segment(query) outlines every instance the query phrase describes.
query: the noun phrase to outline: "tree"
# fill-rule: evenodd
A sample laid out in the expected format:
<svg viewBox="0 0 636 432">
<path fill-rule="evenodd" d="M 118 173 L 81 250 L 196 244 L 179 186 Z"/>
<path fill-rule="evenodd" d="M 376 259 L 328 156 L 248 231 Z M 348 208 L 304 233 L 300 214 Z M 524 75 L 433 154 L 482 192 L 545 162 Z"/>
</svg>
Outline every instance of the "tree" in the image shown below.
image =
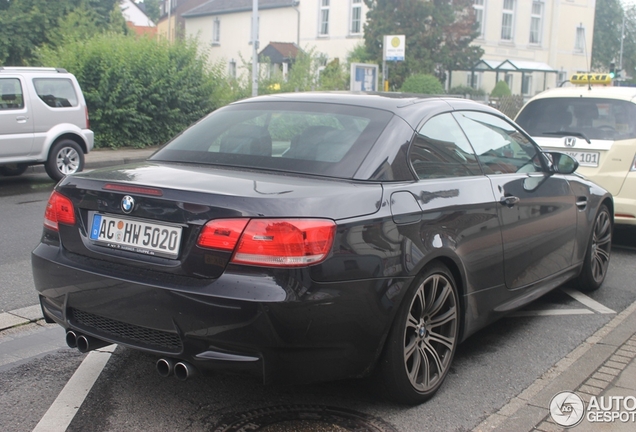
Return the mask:
<svg viewBox="0 0 636 432">
<path fill-rule="evenodd" d="M 99 29 L 104 29 L 109 25 L 112 11 L 119 7 L 119 0 L 10 0 L 0 0 L 0 64 L 17 66 L 33 64 L 36 59 L 36 52 L 39 47 L 59 41 L 58 23 L 74 11 L 82 8 L 90 12 L 92 25 Z"/>
<path fill-rule="evenodd" d="M 145 11 L 146 15 L 155 23 L 159 22 L 160 14 L 160 0 L 143 0 L 142 4 L 143 4 Z"/>
<path fill-rule="evenodd" d="M 490 95 L 493 97 L 511 96 L 511 91 L 508 85 L 505 81 L 498 81 L 492 91 Z"/>
<path fill-rule="evenodd" d="M 599 71 L 607 71 L 611 62 L 619 60 L 621 32 L 624 13 L 622 6 L 619 0 L 604 0 L 596 3 L 591 61 L 592 70 Z M 630 42 L 626 37 L 625 42 Z"/>
<path fill-rule="evenodd" d="M 445 81 L 445 70 L 465 69 L 478 61 L 484 53 L 481 47 L 470 45 L 477 35 L 473 0 L 364 0 L 369 9 L 365 26 L 365 48 L 378 63 L 382 61 L 383 35 L 402 34 L 406 35 L 406 61 L 391 65 L 389 77 L 393 87 L 399 88 L 406 77 L 415 73 L 435 74 L 441 81 Z"/>
<path fill-rule="evenodd" d="M 40 46 L 49 41 L 48 37 L 51 30 L 55 28 L 59 19 L 79 4 L 79 0 L 61 0 L 57 1 L 37 0 L 14 0 L 0 8 L 0 64 L 20 66 L 28 64 L 34 57 L 36 47 Z"/>
</svg>

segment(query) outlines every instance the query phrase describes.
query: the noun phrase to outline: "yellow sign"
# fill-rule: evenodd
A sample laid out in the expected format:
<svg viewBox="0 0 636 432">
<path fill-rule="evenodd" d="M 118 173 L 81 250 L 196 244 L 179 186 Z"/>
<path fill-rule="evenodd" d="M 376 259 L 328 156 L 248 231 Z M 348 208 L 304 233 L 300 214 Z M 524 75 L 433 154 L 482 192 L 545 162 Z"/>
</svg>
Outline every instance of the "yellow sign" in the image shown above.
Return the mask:
<svg viewBox="0 0 636 432">
<path fill-rule="evenodd" d="M 570 82 L 574 84 L 600 84 L 607 85 L 612 83 L 612 77 L 608 74 L 575 74 L 570 77 Z"/>
</svg>

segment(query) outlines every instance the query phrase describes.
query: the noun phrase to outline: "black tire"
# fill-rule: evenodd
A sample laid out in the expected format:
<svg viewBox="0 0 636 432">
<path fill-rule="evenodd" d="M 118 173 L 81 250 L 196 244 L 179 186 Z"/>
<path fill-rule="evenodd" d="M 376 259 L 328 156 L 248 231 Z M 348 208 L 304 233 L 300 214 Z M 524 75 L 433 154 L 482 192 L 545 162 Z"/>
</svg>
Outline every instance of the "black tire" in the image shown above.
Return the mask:
<svg viewBox="0 0 636 432">
<path fill-rule="evenodd" d="M 69 139 L 63 139 L 53 145 L 50 151 L 48 159 L 45 164 L 45 169 L 47 173 L 54 181 L 59 181 L 66 175 L 82 171 L 84 166 L 84 154 L 81 148 L 76 142 Z"/>
<path fill-rule="evenodd" d="M 8 165 L 5 165 L 1 167 L 0 168 L 0 174 L 4 176 L 18 176 L 22 174 L 27 170 L 28 166 L 29 165 L 23 164 L 12 164 Z"/>
<path fill-rule="evenodd" d="M 612 218 L 607 205 L 601 205 L 595 218 L 590 238 L 588 242 L 586 253 L 582 269 L 579 275 L 575 281 L 575 285 L 580 291 L 589 292 L 596 290 L 601 286 L 606 276 L 608 270 L 611 250 L 612 232 Z"/>
<path fill-rule="evenodd" d="M 460 311 L 457 286 L 450 271 L 441 264 L 435 263 L 426 267 L 417 281 L 409 290 L 398 311 L 387 340 L 378 371 L 384 395 L 394 402 L 412 405 L 420 404 L 431 398 L 441 386 L 450 368 L 459 341 Z"/>
</svg>

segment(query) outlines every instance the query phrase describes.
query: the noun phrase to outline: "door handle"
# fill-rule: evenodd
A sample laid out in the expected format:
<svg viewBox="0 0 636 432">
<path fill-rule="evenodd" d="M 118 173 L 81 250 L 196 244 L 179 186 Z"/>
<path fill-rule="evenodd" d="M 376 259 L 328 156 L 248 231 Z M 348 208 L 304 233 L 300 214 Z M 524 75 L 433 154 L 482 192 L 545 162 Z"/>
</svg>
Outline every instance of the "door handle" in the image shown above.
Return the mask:
<svg viewBox="0 0 636 432">
<path fill-rule="evenodd" d="M 585 210 L 585 209 L 587 206 L 587 198 L 585 197 L 579 197 L 576 202 L 576 205 L 579 210 Z"/>
<path fill-rule="evenodd" d="M 20 123 L 25 123 L 27 121 L 28 117 L 26 116 L 17 116 L 16 119 L 17 122 Z"/>
<path fill-rule="evenodd" d="M 500 199 L 500 204 L 505 205 L 508 207 L 512 207 L 520 201 L 519 197 L 513 196 L 505 196 Z"/>
</svg>

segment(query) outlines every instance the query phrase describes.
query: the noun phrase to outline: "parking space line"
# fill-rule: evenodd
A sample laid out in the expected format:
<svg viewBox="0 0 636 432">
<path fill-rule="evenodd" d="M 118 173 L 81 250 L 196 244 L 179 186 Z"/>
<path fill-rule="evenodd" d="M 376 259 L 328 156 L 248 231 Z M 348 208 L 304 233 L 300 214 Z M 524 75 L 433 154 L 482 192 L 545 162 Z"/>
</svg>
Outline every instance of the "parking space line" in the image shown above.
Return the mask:
<svg viewBox="0 0 636 432">
<path fill-rule="evenodd" d="M 508 316 L 515 317 L 538 316 L 546 316 L 569 315 L 575 315 L 594 314 L 594 312 L 588 309 L 549 309 L 545 310 L 528 310 L 530 311 L 523 310 L 512 313 Z"/>
<path fill-rule="evenodd" d="M 604 314 L 617 314 L 614 310 L 608 308 L 577 290 L 571 288 L 567 288 L 563 287 L 561 290 L 573 298 L 589 308 L 599 313 Z"/>
<path fill-rule="evenodd" d="M 117 345 L 111 345 L 95 351 L 91 351 L 82 362 L 43 417 L 33 430 L 33 432 L 65 432 L 94 384 L 105 366 Z"/>
</svg>

